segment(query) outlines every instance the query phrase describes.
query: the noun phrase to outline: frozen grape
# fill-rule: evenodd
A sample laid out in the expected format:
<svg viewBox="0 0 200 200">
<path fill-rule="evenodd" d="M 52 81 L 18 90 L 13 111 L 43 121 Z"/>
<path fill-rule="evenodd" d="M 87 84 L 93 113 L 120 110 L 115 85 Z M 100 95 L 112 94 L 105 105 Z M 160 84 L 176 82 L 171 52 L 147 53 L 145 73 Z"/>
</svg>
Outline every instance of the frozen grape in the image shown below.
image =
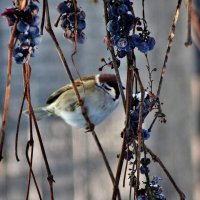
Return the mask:
<svg viewBox="0 0 200 200">
<path fill-rule="evenodd" d="M 29 24 L 23 21 L 19 21 L 17 24 L 17 30 L 22 33 L 24 33 L 28 31 L 30 27 Z"/>
<path fill-rule="evenodd" d="M 59 5 L 58 3 L 57 10 L 60 14 L 67 13 L 71 12 L 72 8 L 71 10 L 71 6 L 69 6 L 69 5 L 65 0 L 63 3 L 62 1 Z"/>
<path fill-rule="evenodd" d="M 34 38 L 35 37 L 39 36 L 39 27 L 37 26 L 30 26 L 28 33 L 29 33 L 30 37 Z"/>
<path fill-rule="evenodd" d="M 83 44 L 86 38 L 85 39 L 85 35 L 82 31 L 81 33 L 78 33 L 77 40 L 78 43 Z"/>
<path fill-rule="evenodd" d="M 84 20 L 80 20 L 79 22 L 78 20 L 78 24 L 77 29 L 82 31 L 82 30 L 86 28 L 86 24 Z"/>
<path fill-rule="evenodd" d="M 40 23 L 40 17 L 38 15 L 34 15 L 34 17 L 33 15 L 30 21 L 30 25 L 33 26 L 38 26 Z"/>
</svg>

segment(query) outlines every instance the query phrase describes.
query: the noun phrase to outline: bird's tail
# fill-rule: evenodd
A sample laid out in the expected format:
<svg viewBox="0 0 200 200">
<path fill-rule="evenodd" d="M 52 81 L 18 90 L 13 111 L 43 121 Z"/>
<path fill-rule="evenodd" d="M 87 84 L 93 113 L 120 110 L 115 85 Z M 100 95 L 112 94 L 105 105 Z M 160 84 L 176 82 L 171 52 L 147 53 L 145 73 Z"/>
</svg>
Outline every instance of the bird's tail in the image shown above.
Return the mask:
<svg viewBox="0 0 200 200">
<path fill-rule="evenodd" d="M 33 109 L 36 119 L 36 120 L 40 120 L 47 117 L 53 115 L 45 108 L 47 107 L 37 107 L 39 108 L 35 108 Z M 23 114 L 28 115 L 29 113 L 29 111 L 28 110 L 24 110 L 23 113 Z"/>
</svg>

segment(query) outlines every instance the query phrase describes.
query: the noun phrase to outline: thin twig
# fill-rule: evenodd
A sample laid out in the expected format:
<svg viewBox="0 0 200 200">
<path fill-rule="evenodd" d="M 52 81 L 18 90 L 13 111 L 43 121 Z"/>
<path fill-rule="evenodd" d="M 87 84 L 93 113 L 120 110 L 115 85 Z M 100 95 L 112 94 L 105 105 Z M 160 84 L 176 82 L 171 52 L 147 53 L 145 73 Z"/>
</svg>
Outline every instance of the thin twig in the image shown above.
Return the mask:
<svg viewBox="0 0 200 200">
<path fill-rule="evenodd" d="M 45 5 L 45 0 L 43 0 L 43 5 L 42 10 L 43 8 L 42 13 L 42 18 L 41 22 L 40 31 L 41 35 L 43 35 L 44 26 L 45 22 L 45 17 L 46 13 L 44 12 L 46 12 Z"/>
<path fill-rule="evenodd" d="M 138 144 L 138 146 L 136 158 L 137 162 L 136 163 L 137 176 L 136 193 L 139 188 L 139 184 L 140 170 L 140 159 L 141 155 L 142 139 L 142 130 L 143 116 L 142 118 L 143 112 L 143 107 L 144 97 L 145 91 L 137 68 L 134 68 L 134 74 L 139 84 L 141 95 L 141 97 L 139 105 L 140 106 L 139 113 L 139 118 L 137 130 Z"/>
<path fill-rule="evenodd" d="M 3 158 L 3 150 L 4 140 L 6 132 L 5 133 L 7 119 L 9 104 L 10 98 L 11 80 L 12 62 L 12 54 L 15 41 L 16 37 L 16 29 L 17 21 L 16 21 L 13 27 L 11 35 L 8 46 L 8 58 L 7 75 L 6 90 L 5 94 L 4 107 L 2 119 L 1 135 L 0 140 L 0 162 Z"/>
<path fill-rule="evenodd" d="M 145 145 L 144 147 L 149 154 L 150 154 L 152 158 L 155 162 L 159 162 L 158 163 L 161 167 L 169 179 L 176 190 L 180 197 L 180 200 L 184 200 L 186 199 L 185 195 L 177 185 L 175 181 L 172 177 L 171 175 L 163 163 L 158 156 L 155 155 L 152 150 L 151 150 Z"/>
<path fill-rule="evenodd" d="M 178 0 L 178 1 L 175 14 L 173 19 L 171 28 L 170 33 L 168 39 L 168 44 L 167 49 L 165 55 L 164 61 L 161 72 L 159 83 L 157 91 L 157 95 L 159 98 L 160 94 L 160 93 L 162 86 L 163 79 L 166 71 L 167 66 L 166 65 L 171 48 L 172 44 L 174 40 L 175 34 L 176 25 L 179 17 L 180 9 L 182 1 L 183 0 Z"/>
<path fill-rule="evenodd" d="M 44 147 L 43 143 L 39 129 L 35 116 L 32 106 L 31 104 L 31 110 L 34 124 L 38 138 L 40 145 L 42 153 L 44 159 L 47 172 L 48 176 L 47 179 L 49 183 L 50 192 L 51 200 L 54 200 L 53 186 L 53 182 L 55 182 L 53 178 L 53 176 L 50 169 L 48 161 Z"/>
<path fill-rule="evenodd" d="M 187 25 L 187 36 L 185 44 L 186 47 L 190 47 L 192 44 L 192 37 L 191 30 L 191 26 L 192 22 L 191 24 L 192 14 L 192 0 L 188 0 L 187 9 L 188 14 Z"/>
<path fill-rule="evenodd" d="M 25 100 L 26 94 L 26 85 L 24 91 L 24 92 L 21 105 L 20 108 L 19 116 L 18 117 L 17 126 L 15 140 L 15 156 L 17 161 L 20 161 L 18 154 L 18 138 L 20 125 L 22 113 Z"/>
<path fill-rule="evenodd" d="M 155 123 L 158 117 L 158 114 L 155 114 L 155 116 L 153 120 L 148 129 L 148 132 L 152 132 L 151 131 L 153 127 L 153 126 Z"/>
<path fill-rule="evenodd" d="M 117 189 L 119 185 L 120 178 L 124 160 L 124 153 L 126 145 L 126 139 L 128 134 L 129 136 L 130 128 L 130 112 L 132 100 L 133 88 L 133 71 L 135 64 L 135 57 L 133 53 L 131 52 L 130 52 L 127 57 L 127 74 L 126 93 L 126 107 L 125 105 L 126 111 L 125 128 L 124 130 L 123 139 L 121 147 L 119 159 L 117 167 L 117 170 L 115 178 L 115 183 L 113 191 L 112 200 L 114 200 L 116 199 Z"/>
<path fill-rule="evenodd" d="M 25 87 L 27 86 L 26 94 L 26 98 L 28 103 L 29 117 L 30 137 L 30 138 L 28 142 L 27 141 L 26 158 L 28 155 L 29 149 L 31 146 L 31 156 L 29 168 L 28 184 L 27 189 L 26 200 L 30 199 L 29 198 L 30 185 L 31 179 L 33 159 L 33 155 L 34 145 L 33 135 L 32 120 L 31 103 L 30 86 L 31 66 L 27 63 L 26 63 L 24 64 L 23 65 L 23 71 L 25 79 L 24 82 L 25 83 L 27 84 L 23 86 Z"/>
</svg>

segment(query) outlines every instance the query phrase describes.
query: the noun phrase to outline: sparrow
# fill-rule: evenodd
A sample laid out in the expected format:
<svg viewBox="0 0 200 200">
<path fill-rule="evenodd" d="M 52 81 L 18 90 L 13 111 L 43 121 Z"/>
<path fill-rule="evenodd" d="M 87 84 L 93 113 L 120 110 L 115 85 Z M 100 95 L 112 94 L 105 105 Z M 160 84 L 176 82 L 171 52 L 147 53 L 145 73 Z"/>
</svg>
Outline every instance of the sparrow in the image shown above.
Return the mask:
<svg viewBox="0 0 200 200">
<path fill-rule="evenodd" d="M 84 107 L 86 108 L 87 114 L 90 120 L 93 125 L 97 125 L 107 118 L 113 110 L 117 107 L 119 100 L 119 96 L 120 94 L 115 74 L 98 74 L 91 76 L 75 80 L 75 84 L 79 92 L 80 96 L 84 103 Z M 43 107 L 35 108 L 34 111 L 36 119 L 39 120 L 45 117 L 52 116 L 57 116 L 61 118 L 68 124 L 74 127 L 82 128 L 87 127 L 87 123 L 85 119 L 82 114 L 80 105 L 78 103 L 77 97 L 73 89 L 72 84 L 67 84 L 54 92 L 50 95 L 46 102 L 47 105 Z M 25 113 L 29 113 L 26 110 Z"/>
</svg>

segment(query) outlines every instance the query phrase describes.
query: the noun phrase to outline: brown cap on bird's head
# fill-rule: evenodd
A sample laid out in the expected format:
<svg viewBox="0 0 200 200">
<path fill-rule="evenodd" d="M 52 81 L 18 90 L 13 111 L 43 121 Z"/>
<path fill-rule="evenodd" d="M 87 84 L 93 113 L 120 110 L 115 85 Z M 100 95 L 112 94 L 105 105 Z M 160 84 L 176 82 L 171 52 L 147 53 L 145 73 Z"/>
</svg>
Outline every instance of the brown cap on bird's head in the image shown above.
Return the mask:
<svg viewBox="0 0 200 200">
<path fill-rule="evenodd" d="M 99 77 L 99 82 L 101 83 L 105 83 L 109 85 L 109 86 L 114 88 L 116 92 L 116 96 L 115 99 L 119 99 L 118 98 L 120 94 L 120 93 L 117 82 L 116 75 L 114 74 L 100 74 Z"/>
</svg>

